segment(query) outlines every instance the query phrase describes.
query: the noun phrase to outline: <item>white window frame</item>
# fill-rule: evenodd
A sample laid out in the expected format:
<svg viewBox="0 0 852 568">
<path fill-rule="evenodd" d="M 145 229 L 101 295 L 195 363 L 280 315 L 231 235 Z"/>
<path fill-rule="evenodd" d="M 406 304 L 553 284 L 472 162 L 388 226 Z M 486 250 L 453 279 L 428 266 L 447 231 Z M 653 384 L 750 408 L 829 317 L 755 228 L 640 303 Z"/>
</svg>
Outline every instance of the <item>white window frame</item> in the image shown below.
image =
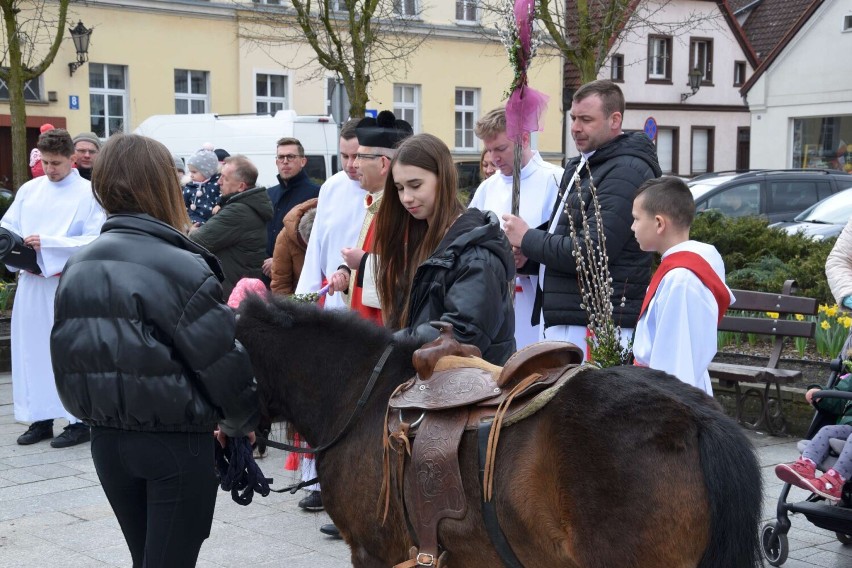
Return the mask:
<svg viewBox="0 0 852 568">
<path fill-rule="evenodd" d="M 257 109 L 258 103 L 273 104 L 282 104 L 281 110 L 289 110 L 292 90 L 291 86 L 292 82 L 290 74 L 277 71 L 255 70 L 253 87 L 254 91 L 254 108 L 256 113 L 261 114 Z M 284 92 L 283 96 L 278 97 L 269 95 L 263 96 L 259 96 L 257 92 L 257 84 L 258 80 L 261 75 L 266 76 L 267 89 L 267 93 L 271 92 L 269 88 L 270 86 L 270 76 L 283 77 L 285 81 Z M 275 115 L 276 112 L 268 111 L 268 114 Z"/>
<path fill-rule="evenodd" d="M 419 0 L 393 0 L 393 13 L 396 17 L 403 18 L 417 18 L 419 14 Z"/>
<path fill-rule="evenodd" d="M 90 104 L 90 130 L 95 133 L 95 128 L 91 125 L 92 117 L 91 112 L 93 105 L 91 105 L 91 99 L 96 96 L 103 97 L 104 101 L 104 131 L 102 139 L 111 137 L 110 126 L 110 118 L 117 118 L 109 113 L 109 97 L 118 96 L 122 97 L 122 131 L 126 131 L 129 121 L 128 111 L 129 103 L 128 74 L 128 69 L 127 65 L 101 64 L 92 61 L 89 65 L 90 84 L 89 88 Z M 124 89 L 119 89 L 109 88 L 107 79 L 110 66 L 121 68 L 123 77 Z M 91 86 L 92 71 L 92 65 L 103 65 L 103 81 L 104 87 L 98 88 Z"/>
<path fill-rule="evenodd" d="M 456 22 L 465 25 L 473 25 L 479 23 L 479 18 L 480 16 L 478 8 L 478 0 L 456 0 Z M 462 18 L 458 18 L 459 8 L 461 8 Z M 472 18 L 471 15 L 471 10 L 472 12 Z"/>
<path fill-rule="evenodd" d="M 38 77 L 24 82 L 24 90 L 25 102 L 44 102 L 46 99 L 42 97 L 43 89 L 42 75 Z M 5 90 L 5 96 L 0 96 L 0 100 L 7 101 L 9 100 L 8 87 L 3 79 L 0 79 L 0 89 Z M 38 89 L 32 89 L 33 83 Z"/>
<path fill-rule="evenodd" d="M 393 85 L 394 100 L 393 103 L 393 110 L 396 117 L 407 121 L 410 123 L 415 134 L 420 133 L 420 124 L 421 86 L 414 84 L 405 84 L 397 83 Z M 398 100 L 397 95 L 398 88 L 401 93 L 410 92 L 412 101 Z M 406 115 L 411 114 L 411 121 Z M 410 113 L 405 111 L 411 111 Z"/>
<path fill-rule="evenodd" d="M 188 92 L 184 93 L 180 93 L 175 90 L 175 101 L 182 100 L 187 100 L 187 114 L 201 114 L 210 112 L 210 72 L 205 70 L 185 69 L 174 69 L 175 74 L 180 71 L 187 73 L 187 86 Z M 191 92 L 192 86 L 192 73 L 203 73 L 205 82 L 205 94 Z M 192 101 L 200 101 L 204 102 L 204 113 L 192 113 Z M 178 114 L 177 109 L 175 109 L 175 114 Z"/>
<path fill-rule="evenodd" d="M 461 113 L 463 117 L 461 130 L 462 136 L 462 142 L 464 142 L 465 133 L 469 131 L 472 133 L 479 116 L 480 91 L 476 88 L 464 87 L 456 87 L 454 91 L 454 115 L 453 119 L 454 135 L 454 144 L 459 130 L 455 128 L 457 116 Z M 461 105 L 455 103 L 455 96 L 460 91 L 465 92 L 469 91 L 473 93 L 473 105 L 468 105 L 463 102 Z M 455 151 L 478 151 L 478 140 L 476 136 L 472 134 L 472 146 L 455 145 Z M 468 125 L 464 117 L 469 112 L 471 117 Z"/>
<path fill-rule="evenodd" d="M 689 70 L 698 69 L 702 72 L 702 84 L 708 84 L 713 82 L 713 40 L 706 38 L 696 38 L 690 40 L 690 53 L 691 57 Z"/>
<path fill-rule="evenodd" d="M 670 65 L 667 61 L 672 57 L 670 53 L 672 42 L 670 37 L 653 36 L 649 38 L 650 45 L 649 50 L 649 59 L 648 78 L 652 80 L 671 80 L 669 73 Z M 662 65 L 662 74 L 656 68 L 658 63 Z"/>
</svg>

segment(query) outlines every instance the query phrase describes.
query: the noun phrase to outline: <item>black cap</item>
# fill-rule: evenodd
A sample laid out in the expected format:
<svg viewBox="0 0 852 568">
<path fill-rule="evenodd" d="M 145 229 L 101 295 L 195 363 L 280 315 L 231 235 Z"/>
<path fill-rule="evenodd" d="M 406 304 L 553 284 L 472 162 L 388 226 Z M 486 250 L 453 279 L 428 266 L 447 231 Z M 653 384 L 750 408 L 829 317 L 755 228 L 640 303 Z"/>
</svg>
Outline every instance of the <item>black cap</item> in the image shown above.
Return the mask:
<svg viewBox="0 0 852 568">
<path fill-rule="evenodd" d="M 378 114 L 377 118 L 365 117 L 356 125 L 356 135 L 360 146 L 371 147 L 394 148 L 402 141 L 413 134 L 413 130 L 409 122 L 396 118 L 392 111 L 383 111 Z"/>
</svg>

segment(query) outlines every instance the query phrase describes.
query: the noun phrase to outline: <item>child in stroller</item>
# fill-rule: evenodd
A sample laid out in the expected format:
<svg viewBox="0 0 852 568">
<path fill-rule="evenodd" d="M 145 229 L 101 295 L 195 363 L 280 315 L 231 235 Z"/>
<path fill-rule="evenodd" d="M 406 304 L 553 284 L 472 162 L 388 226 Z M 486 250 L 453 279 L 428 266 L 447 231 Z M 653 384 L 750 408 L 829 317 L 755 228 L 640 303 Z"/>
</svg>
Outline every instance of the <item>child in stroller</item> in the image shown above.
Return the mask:
<svg viewBox="0 0 852 568">
<path fill-rule="evenodd" d="M 843 485 L 852 475 L 852 401 L 835 398 L 814 398 L 814 394 L 822 389 L 812 388 L 805 393 L 806 400 L 820 410 L 840 417 L 836 425 L 823 426 L 808 443 L 800 458 L 790 464 L 779 464 L 775 469 L 776 476 L 783 481 L 804 489 L 831 501 L 835 502 L 840 501 Z M 829 456 L 831 439 L 840 439 L 848 441 L 833 466 L 820 477 L 816 477 L 818 465 Z M 832 388 L 837 391 L 852 392 L 852 374 L 847 374 Z"/>
</svg>

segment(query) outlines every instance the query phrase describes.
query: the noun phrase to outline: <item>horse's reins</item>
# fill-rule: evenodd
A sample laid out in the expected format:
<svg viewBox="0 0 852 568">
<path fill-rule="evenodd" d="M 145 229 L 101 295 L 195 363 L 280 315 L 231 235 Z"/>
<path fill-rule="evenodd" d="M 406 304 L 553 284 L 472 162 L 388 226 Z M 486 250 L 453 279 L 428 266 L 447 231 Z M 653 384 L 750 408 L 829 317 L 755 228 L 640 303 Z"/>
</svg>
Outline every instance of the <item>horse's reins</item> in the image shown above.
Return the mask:
<svg viewBox="0 0 852 568">
<path fill-rule="evenodd" d="M 331 441 L 316 448 L 305 448 L 270 440 L 258 435 L 257 439 L 265 442 L 267 446 L 277 449 L 300 454 L 318 454 L 329 449 L 343 439 L 362 412 L 382 371 L 384 366 L 394 347 L 393 340 L 387 346 L 377 362 L 367 383 L 356 405 L 344 426 Z M 300 489 L 318 482 L 320 478 L 316 477 L 310 480 L 303 481 L 295 485 L 272 491 L 279 493 L 287 492 L 294 493 Z"/>
</svg>

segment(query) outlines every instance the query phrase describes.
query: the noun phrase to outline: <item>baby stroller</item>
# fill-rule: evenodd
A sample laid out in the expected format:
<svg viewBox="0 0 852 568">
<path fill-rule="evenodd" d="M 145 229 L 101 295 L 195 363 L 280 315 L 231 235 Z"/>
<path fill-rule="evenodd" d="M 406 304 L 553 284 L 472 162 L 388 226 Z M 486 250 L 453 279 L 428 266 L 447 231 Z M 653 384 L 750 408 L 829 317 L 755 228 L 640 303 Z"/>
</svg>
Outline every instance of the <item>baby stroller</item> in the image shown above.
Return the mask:
<svg viewBox="0 0 852 568">
<path fill-rule="evenodd" d="M 819 495 L 811 494 L 804 502 L 786 502 L 792 485 L 785 483 L 777 504 L 777 518 L 763 527 L 761 533 L 761 547 L 764 556 L 771 566 L 781 566 L 787 559 L 789 548 L 787 534 L 791 527 L 788 513 L 799 513 L 805 516 L 808 521 L 819 528 L 835 532 L 837 538 L 843 545 L 852 545 L 852 479 L 843 486 L 841 500 L 834 505 Z M 849 372 L 842 367 L 844 356 L 852 346 L 852 335 L 847 339 L 838 357 L 830 363 L 831 373 L 824 389 L 815 394 L 813 398 L 840 398 L 852 402 L 852 393 L 832 390 L 842 376 Z M 818 410 L 807 432 L 807 440 L 799 442 L 798 451 L 803 451 L 807 443 L 823 426 L 835 424 L 839 416 Z M 847 441 L 833 438 L 830 442 L 831 450 L 829 456 L 822 463 L 818 464 L 818 469 L 824 472 L 831 468 Z"/>
</svg>

